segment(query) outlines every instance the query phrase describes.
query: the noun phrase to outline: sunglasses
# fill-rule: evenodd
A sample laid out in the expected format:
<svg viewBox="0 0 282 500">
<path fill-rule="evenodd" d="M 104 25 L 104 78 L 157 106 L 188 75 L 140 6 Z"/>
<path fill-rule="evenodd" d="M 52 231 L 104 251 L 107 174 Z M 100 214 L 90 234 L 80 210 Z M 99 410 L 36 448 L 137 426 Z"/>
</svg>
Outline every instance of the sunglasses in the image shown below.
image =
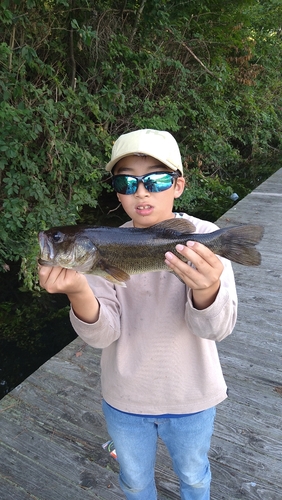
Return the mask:
<svg viewBox="0 0 282 500">
<path fill-rule="evenodd" d="M 180 172 L 154 172 L 140 176 L 135 176 L 123 174 L 114 175 L 112 178 L 112 185 L 114 189 L 117 193 L 129 195 L 137 193 L 136 192 L 141 181 L 147 191 L 156 193 L 164 191 L 170 188 L 173 184 L 174 180 L 180 176 Z"/>
</svg>

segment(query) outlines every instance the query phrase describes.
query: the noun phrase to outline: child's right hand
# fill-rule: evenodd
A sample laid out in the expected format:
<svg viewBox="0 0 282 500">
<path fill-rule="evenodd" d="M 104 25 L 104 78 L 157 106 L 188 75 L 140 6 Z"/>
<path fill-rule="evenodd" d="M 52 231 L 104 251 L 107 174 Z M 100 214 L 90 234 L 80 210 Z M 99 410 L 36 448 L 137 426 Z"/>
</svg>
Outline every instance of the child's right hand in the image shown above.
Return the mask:
<svg viewBox="0 0 282 500">
<path fill-rule="evenodd" d="M 79 293 L 89 286 L 85 276 L 71 269 L 66 269 L 59 267 L 54 267 L 44 266 L 38 265 L 39 282 L 40 286 L 50 293 L 64 293 L 68 295 L 70 293 Z"/>
<path fill-rule="evenodd" d="M 59 267 L 51 267 L 38 265 L 39 280 L 40 286 L 50 293 L 62 293 L 67 294 L 75 314 L 79 319 L 86 323 L 95 323 L 98 319 L 100 306 L 90 287 L 86 278 L 83 274 L 70 269 L 66 269 Z"/>
</svg>

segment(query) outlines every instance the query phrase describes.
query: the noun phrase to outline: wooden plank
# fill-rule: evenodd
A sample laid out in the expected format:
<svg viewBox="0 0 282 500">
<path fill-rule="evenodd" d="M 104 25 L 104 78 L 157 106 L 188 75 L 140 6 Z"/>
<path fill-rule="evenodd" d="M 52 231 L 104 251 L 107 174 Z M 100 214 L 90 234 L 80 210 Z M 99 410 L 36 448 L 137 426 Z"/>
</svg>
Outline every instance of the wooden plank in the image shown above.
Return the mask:
<svg viewBox="0 0 282 500">
<path fill-rule="evenodd" d="M 15 482 L 17 477 L 21 477 L 24 470 L 33 470 L 33 478 L 34 482 L 43 474 L 46 479 L 46 488 L 39 487 L 38 493 L 35 483 L 31 484 L 33 492 L 49 499 L 48 481 L 57 493 L 57 498 L 72 498 L 70 492 L 66 497 L 68 490 L 76 491 L 76 499 L 91 498 L 99 498 L 100 492 L 103 499 L 108 500 L 121 497 L 116 473 L 107 467 L 109 460 L 108 456 L 101 447 L 103 440 L 96 437 L 96 448 L 99 452 L 101 459 L 101 464 L 95 458 L 95 450 L 94 435 L 84 429 L 80 433 L 80 427 L 69 422 L 66 415 L 66 421 L 59 417 L 56 407 L 52 412 L 52 402 L 41 408 L 24 403 L 13 405 L 11 396 L 10 404 L 1 417 L 5 428 L 5 434 L 1 433 L 0 471 L 11 481 Z M 6 456 L 12 456 L 16 453 L 19 469 L 12 467 L 6 460 Z M 29 483 L 21 478 L 21 485 L 26 488 Z M 91 495 L 84 494 L 87 489 L 91 489 Z M 61 490 L 61 485 L 65 485 Z"/>
<path fill-rule="evenodd" d="M 20 476 L 22 485 L 26 490 L 30 490 L 36 495 L 49 500 L 51 487 L 57 494 L 57 498 L 73 498 L 74 494 L 76 499 L 100 498 L 100 494 L 104 500 L 116 499 L 121 497 L 117 482 L 116 474 L 109 470 L 102 468 L 92 461 L 83 457 L 83 450 L 74 454 L 72 448 L 56 444 L 52 439 L 47 442 L 35 433 L 25 430 L 22 440 L 18 434 L 16 459 L 7 460 L 7 457 L 12 457 L 15 452 L 14 447 L 6 446 L 2 441 L 0 453 L 1 474 L 15 483 Z M 7 430 L 15 430 L 13 425 L 6 423 Z M 28 474 L 22 474 L 23 470 L 28 470 Z M 87 490 L 91 490 L 88 495 Z M 25 449 L 28 444 L 28 450 Z"/>
<path fill-rule="evenodd" d="M 36 497 L 23 489 L 24 488 L 20 487 L 16 484 L 9 481 L 8 478 L 3 476 L 0 471 L 0 498 L 3 500 L 37 500 L 37 497 Z"/>
<path fill-rule="evenodd" d="M 274 500 L 282 498 L 282 479 L 280 470 L 282 457 L 281 440 L 282 435 L 281 394 L 274 391 L 282 382 L 281 361 L 282 357 L 281 342 L 281 281 L 282 275 L 280 218 L 282 214 L 282 171 L 280 171 L 218 220 L 221 227 L 240 223 L 252 223 L 265 225 L 265 235 L 258 247 L 262 254 L 262 265 L 256 269 L 247 269 L 239 265 L 233 265 L 235 274 L 239 301 L 239 312 L 237 324 L 233 334 L 218 345 L 219 352 L 226 380 L 230 390 L 230 399 L 218 407 L 215 430 L 211 452 L 211 461 L 213 473 L 212 496 L 216 499 L 227 499 Z M 271 190 L 278 192 L 279 196 L 271 196 Z M 266 194 L 260 195 L 259 190 Z"/>
<path fill-rule="evenodd" d="M 281 256 L 282 236 L 279 219 L 282 214 L 282 169 L 219 219 L 219 225 L 223 226 L 240 223 L 257 223 L 265 226 L 265 235 L 259 246 L 262 256 L 262 265 L 255 269 L 234 265 L 239 301 L 239 312 L 237 324 L 233 334 L 218 345 L 221 362 L 230 393 L 229 399 L 218 406 L 210 456 L 213 477 L 211 495 L 211 500 L 282 500 L 282 477 L 281 472 L 282 450 L 282 421 L 281 408 L 282 368 L 281 291 L 282 265 Z M 41 367 L 22 384 L 0 401 L 0 498 L 4 500 L 28 500 L 87 499 L 115 500 L 124 498 L 118 485 L 118 463 L 102 449 L 102 444 L 109 438 L 101 409 L 100 368 L 100 350 L 91 348 L 78 338 Z M 164 445 L 160 440 L 158 447 L 156 470 L 156 481 L 160 500 L 180 498 L 178 480 L 172 469 L 171 460 Z"/>
<path fill-rule="evenodd" d="M 243 457 L 241 471 L 234 471 L 232 467 L 226 466 L 212 462 L 212 473 L 211 496 L 211 500 L 281 500 L 281 488 L 269 484 L 268 485 L 264 478 L 263 482 L 259 482 L 253 477 L 248 475 L 248 473 L 243 471 L 248 469 Z"/>
</svg>

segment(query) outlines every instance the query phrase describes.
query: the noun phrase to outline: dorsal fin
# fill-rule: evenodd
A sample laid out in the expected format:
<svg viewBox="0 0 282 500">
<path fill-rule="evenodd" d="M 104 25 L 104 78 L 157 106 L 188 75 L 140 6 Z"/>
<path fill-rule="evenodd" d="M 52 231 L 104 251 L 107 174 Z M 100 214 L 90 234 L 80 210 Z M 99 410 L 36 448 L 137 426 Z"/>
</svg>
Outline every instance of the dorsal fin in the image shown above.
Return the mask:
<svg viewBox="0 0 282 500">
<path fill-rule="evenodd" d="M 174 218 L 173 219 L 169 219 L 162 222 L 154 225 L 147 229 L 152 230 L 162 231 L 168 236 L 175 236 L 175 233 L 181 233 L 188 234 L 196 232 L 196 228 L 193 223 L 186 219 L 182 219 Z"/>
</svg>

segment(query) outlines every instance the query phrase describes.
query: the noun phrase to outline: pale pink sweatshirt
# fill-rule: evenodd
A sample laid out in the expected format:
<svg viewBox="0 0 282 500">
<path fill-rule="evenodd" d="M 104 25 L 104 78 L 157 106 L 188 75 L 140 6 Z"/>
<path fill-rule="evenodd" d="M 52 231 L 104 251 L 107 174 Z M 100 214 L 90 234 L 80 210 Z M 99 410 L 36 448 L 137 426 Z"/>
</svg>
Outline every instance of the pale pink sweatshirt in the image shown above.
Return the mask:
<svg viewBox="0 0 282 500">
<path fill-rule="evenodd" d="M 235 325 L 237 314 L 237 299 L 233 271 L 229 261 L 222 259 L 224 270 L 221 277 L 221 286 L 215 302 L 205 310 L 198 310 L 193 307 L 190 290 L 172 273 L 164 271 L 131 276 L 126 288 L 113 285 L 102 278 L 92 275 L 87 276 L 90 285 L 101 306 L 99 320 L 93 324 L 88 324 L 79 320 L 71 310 L 70 316 L 73 327 L 79 336 L 91 346 L 102 349 L 101 370 L 102 394 L 107 403 L 118 409 L 126 412 L 149 415 L 194 413 L 216 405 L 226 398 L 226 386 L 222 372 L 215 341 L 220 341 L 231 333 Z M 211 223 L 183 214 L 183 216 L 193 222 L 198 233 L 214 231 L 218 227 Z M 123 226 L 132 226 L 132 221 Z"/>
</svg>

